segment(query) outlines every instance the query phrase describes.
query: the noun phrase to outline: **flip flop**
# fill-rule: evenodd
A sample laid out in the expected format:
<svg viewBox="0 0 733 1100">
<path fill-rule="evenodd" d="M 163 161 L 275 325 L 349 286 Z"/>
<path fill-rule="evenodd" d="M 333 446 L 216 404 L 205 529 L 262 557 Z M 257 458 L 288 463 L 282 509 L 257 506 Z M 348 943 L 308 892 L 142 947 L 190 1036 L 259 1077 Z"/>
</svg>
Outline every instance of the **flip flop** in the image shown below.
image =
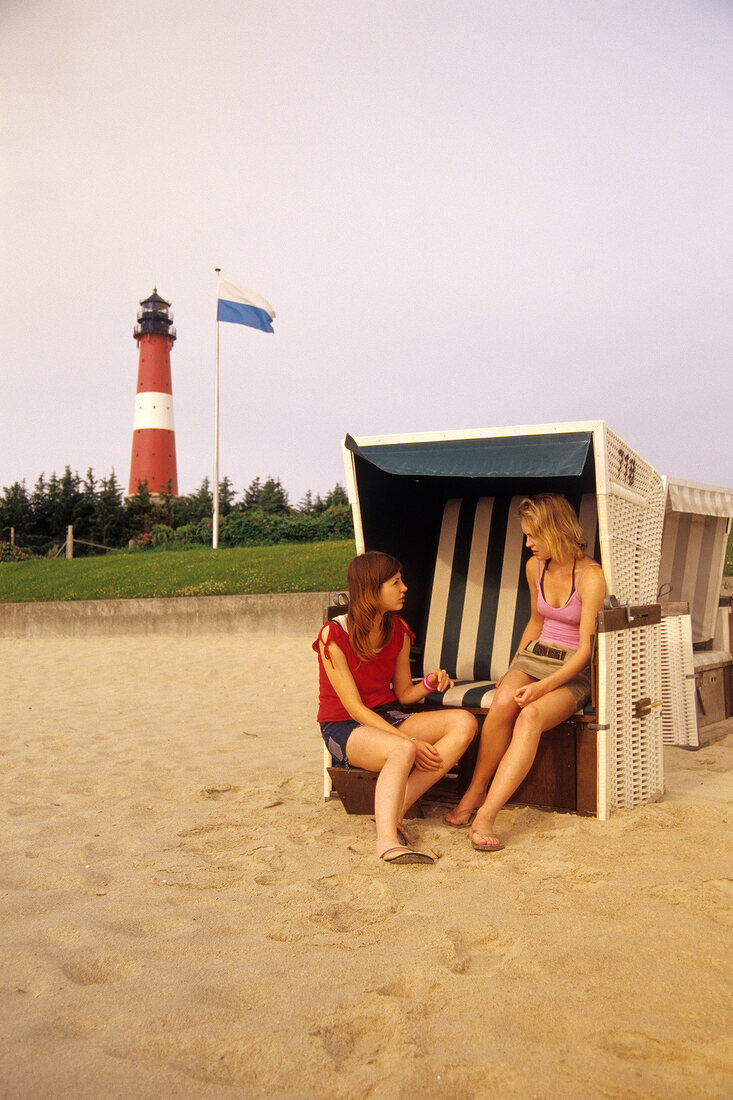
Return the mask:
<svg viewBox="0 0 733 1100">
<path fill-rule="evenodd" d="M 477 812 L 477 808 L 469 810 L 469 818 L 465 823 L 457 824 L 447 820 L 447 815 L 443 818 L 444 823 L 450 827 L 459 829 L 468 828 L 471 824 Z M 448 811 L 452 813 L 453 811 Z"/>
<path fill-rule="evenodd" d="M 473 833 L 471 840 L 472 846 L 476 851 L 484 853 L 493 853 L 504 849 L 504 845 L 494 833 L 487 834 Z M 474 838 L 481 835 L 487 839 L 492 839 L 497 842 L 495 845 L 483 844 L 478 843 Z"/>
<path fill-rule="evenodd" d="M 393 846 L 382 853 L 379 858 L 383 861 L 390 864 L 396 863 L 403 864 L 433 864 L 435 861 L 432 857 L 424 853 L 417 852 L 402 846 Z M 393 852 L 400 852 L 401 854 L 390 859 L 386 858 Z"/>
</svg>

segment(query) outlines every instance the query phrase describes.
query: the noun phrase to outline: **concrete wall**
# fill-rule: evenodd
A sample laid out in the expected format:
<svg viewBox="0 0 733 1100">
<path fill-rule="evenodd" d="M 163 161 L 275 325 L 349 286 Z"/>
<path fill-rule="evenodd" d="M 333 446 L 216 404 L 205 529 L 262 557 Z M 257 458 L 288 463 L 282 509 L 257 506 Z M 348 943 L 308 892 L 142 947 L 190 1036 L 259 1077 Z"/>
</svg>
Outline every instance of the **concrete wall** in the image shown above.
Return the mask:
<svg viewBox="0 0 733 1100">
<path fill-rule="evenodd" d="M 322 622 L 323 606 L 330 602 L 330 593 L 295 593 L 249 596 L 223 596 L 217 597 L 18 603 L 0 604 L 0 637 L 54 637 L 164 634 L 186 636 L 200 634 L 245 634 L 260 633 L 315 636 Z"/>
</svg>

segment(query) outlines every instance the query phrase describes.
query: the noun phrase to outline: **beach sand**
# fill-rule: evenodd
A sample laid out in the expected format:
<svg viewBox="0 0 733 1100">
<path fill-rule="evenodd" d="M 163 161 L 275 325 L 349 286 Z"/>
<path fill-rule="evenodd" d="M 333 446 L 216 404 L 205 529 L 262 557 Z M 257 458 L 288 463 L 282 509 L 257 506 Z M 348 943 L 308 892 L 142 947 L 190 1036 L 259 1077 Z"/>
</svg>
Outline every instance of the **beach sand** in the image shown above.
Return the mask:
<svg viewBox="0 0 733 1100">
<path fill-rule="evenodd" d="M 496 823 L 508 847 L 496 856 L 474 853 L 467 831 L 445 828 L 437 805 L 413 825 L 414 841 L 442 856 L 434 867 L 388 867 L 375 860 L 372 822 L 322 798 L 320 741 L 315 723 L 315 659 L 304 637 L 141 638 L 0 640 L 3 717 L 2 755 L 0 1096 L 10 1098 L 418 1098 L 729 1098 L 733 1095 L 731 774 L 733 737 L 720 729 L 700 752 L 665 749 L 666 800 L 615 816 L 608 822 L 523 807 L 508 808 Z"/>
</svg>

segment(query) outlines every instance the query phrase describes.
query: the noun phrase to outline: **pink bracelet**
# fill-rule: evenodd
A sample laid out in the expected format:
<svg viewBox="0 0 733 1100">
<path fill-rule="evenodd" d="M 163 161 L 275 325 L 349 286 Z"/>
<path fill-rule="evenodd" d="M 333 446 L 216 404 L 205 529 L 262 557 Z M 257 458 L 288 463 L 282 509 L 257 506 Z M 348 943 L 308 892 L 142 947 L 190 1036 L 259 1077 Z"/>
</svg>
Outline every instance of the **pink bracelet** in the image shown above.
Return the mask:
<svg viewBox="0 0 733 1100">
<path fill-rule="evenodd" d="M 430 692 L 437 690 L 428 682 L 428 678 L 430 674 L 426 674 L 423 679 L 423 686 Z"/>
</svg>

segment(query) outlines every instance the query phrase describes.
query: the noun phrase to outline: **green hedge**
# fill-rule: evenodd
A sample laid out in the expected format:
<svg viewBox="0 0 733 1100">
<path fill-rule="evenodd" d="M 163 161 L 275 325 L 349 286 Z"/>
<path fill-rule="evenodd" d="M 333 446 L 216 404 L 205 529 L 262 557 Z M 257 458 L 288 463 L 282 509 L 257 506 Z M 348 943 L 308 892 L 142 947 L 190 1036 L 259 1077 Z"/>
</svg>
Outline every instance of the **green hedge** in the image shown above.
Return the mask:
<svg viewBox="0 0 733 1100">
<path fill-rule="evenodd" d="M 349 508 L 337 507 L 315 515 L 292 514 L 288 515 L 268 515 L 247 513 L 232 513 L 220 520 L 219 531 L 219 546 L 224 547 L 247 546 L 351 540 L 354 535 L 352 516 Z M 137 549 L 180 549 L 189 546 L 212 545 L 212 521 L 207 519 L 195 524 L 186 525 L 175 529 L 166 525 L 155 526 L 150 533 L 137 540 Z"/>
<path fill-rule="evenodd" d="M 17 562 L 31 560 L 38 560 L 38 556 L 31 551 L 11 544 L 12 543 L 0 541 L 0 562 Z"/>
</svg>

